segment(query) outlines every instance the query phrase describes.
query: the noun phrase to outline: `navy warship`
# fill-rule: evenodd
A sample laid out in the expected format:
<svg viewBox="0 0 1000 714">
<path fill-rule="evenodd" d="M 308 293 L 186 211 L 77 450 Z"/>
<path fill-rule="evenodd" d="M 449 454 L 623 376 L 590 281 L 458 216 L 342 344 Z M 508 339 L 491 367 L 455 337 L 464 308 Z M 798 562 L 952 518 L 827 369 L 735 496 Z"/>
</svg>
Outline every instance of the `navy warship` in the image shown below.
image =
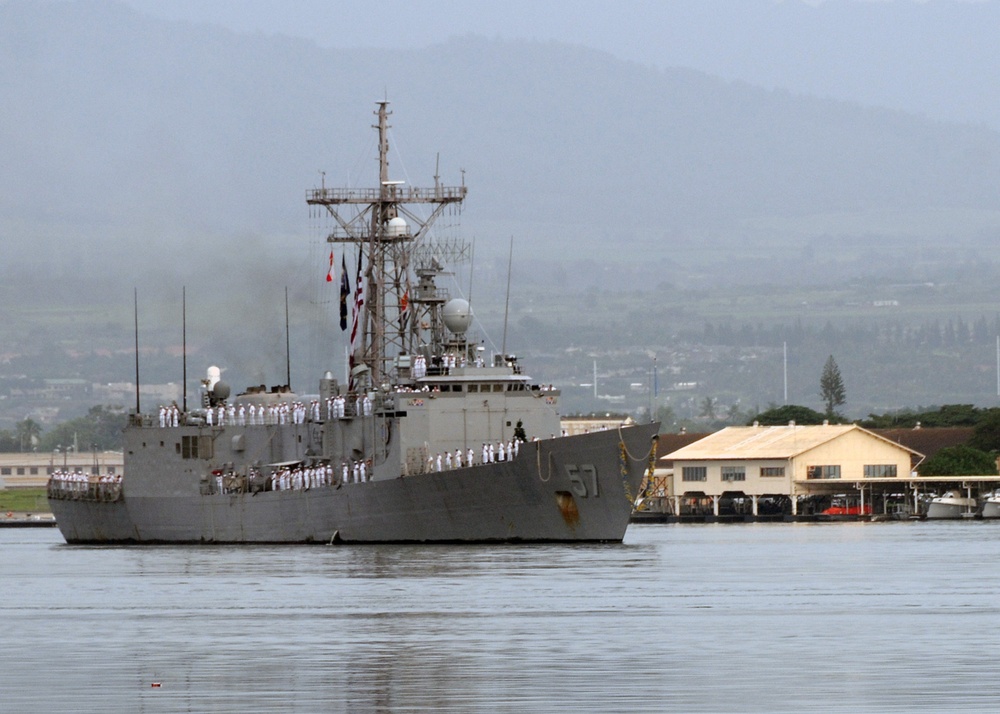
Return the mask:
<svg viewBox="0 0 1000 714">
<path fill-rule="evenodd" d="M 369 189 L 320 188 L 307 190 L 306 202 L 329 217 L 334 228 L 324 240 L 356 249 L 358 271 L 353 295 L 349 365 L 342 383 L 326 371 L 312 397 L 293 393 L 289 385 L 255 386 L 233 396 L 216 367 L 209 368 L 198 408 L 142 413 L 138 403 L 124 430 L 124 472 L 116 477 L 49 482 L 48 498 L 59 528 L 67 543 L 364 543 L 621 542 L 646 475 L 653 472 L 658 424 L 628 425 L 576 435 L 561 432 L 558 389 L 534 383 L 514 356 L 502 353 L 486 358 L 484 347 L 468 335 L 474 318 L 470 304 L 437 285 L 446 251 L 435 249 L 430 227 L 445 208 L 461 206 L 467 186 L 411 187 L 389 178 L 387 102 L 377 103 L 379 186 Z"/>
</svg>

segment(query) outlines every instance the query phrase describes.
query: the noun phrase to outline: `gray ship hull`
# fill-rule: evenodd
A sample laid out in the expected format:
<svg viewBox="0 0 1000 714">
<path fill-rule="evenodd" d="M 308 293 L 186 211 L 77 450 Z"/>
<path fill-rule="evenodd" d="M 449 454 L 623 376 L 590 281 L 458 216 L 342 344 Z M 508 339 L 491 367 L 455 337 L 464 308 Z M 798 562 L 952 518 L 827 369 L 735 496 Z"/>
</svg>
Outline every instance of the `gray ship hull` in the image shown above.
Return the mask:
<svg viewBox="0 0 1000 714">
<path fill-rule="evenodd" d="M 203 494 L 178 489 L 176 494 L 130 495 L 129 481 L 136 475 L 126 475 L 121 499 L 114 502 L 50 499 L 62 535 L 70 543 L 192 543 L 559 542 L 621 542 L 646 469 L 656 425 L 646 425 L 526 443 L 515 460 L 397 478 L 301 490 Z"/>
</svg>

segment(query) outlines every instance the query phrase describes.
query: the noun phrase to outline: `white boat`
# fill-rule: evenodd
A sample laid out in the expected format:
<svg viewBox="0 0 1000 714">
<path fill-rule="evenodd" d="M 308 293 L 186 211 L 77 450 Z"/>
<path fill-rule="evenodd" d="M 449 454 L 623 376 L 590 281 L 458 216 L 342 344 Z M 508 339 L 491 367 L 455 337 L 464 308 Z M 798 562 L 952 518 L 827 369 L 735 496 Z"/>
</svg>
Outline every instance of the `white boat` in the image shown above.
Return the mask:
<svg viewBox="0 0 1000 714">
<path fill-rule="evenodd" d="M 982 508 L 982 518 L 1000 518 L 1000 490 L 987 494 L 984 500 Z"/>
<path fill-rule="evenodd" d="M 959 490 L 950 490 L 941 496 L 933 498 L 928 506 L 927 519 L 954 519 L 974 517 L 977 513 L 978 505 L 977 500 L 969 496 L 963 496 Z"/>
</svg>

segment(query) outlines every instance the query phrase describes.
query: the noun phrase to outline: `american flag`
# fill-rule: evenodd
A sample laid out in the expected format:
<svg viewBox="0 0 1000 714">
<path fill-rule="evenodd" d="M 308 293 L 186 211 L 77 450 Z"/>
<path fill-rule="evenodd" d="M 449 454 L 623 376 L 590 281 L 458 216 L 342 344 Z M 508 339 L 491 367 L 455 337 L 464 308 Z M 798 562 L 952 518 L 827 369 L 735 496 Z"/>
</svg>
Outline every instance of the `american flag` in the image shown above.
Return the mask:
<svg viewBox="0 0 1000 714">
<path fill-rule="evenodd" d="M 364 281 L 362 271 L 362 266 L 363 254 L 359 249 L 355 292 L 354 301 L 350 346 L 351 358 L 351 365 L 353 368 L 354 362 L 354 354 L 357 347 L 358 341 L 359 326 L 362 309 L 364 305 Z"/>
</svg>

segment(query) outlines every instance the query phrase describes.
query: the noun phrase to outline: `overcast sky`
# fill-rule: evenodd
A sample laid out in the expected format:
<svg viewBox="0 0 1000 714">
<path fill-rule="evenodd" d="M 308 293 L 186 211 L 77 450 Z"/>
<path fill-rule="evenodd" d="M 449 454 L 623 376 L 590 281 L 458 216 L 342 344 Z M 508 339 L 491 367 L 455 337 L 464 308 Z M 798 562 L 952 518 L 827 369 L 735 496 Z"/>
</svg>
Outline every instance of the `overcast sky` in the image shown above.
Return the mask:
<svg viewBox="0 0 1000 714">
<path fill-rule="evenodd" d="M 318 0 L 124 0 L 140 11 L 163 18 L 221 25 L 241 33 L 280 34 L 308 39 L 326 47 L 423 47 L 459 35 L 475 34 L 493 38 L 551 40 L 604 50 L 622 59 L 657 66 L 684 66 L 752 84 L 891 107 L 943 119 L 1000 126 L 1000 71 L 995 40 L 1000 21 L 1000 3 L 996 0 L 700 0 L 490 0 L 466 0 L 337 2 Z"/>
</svg>

